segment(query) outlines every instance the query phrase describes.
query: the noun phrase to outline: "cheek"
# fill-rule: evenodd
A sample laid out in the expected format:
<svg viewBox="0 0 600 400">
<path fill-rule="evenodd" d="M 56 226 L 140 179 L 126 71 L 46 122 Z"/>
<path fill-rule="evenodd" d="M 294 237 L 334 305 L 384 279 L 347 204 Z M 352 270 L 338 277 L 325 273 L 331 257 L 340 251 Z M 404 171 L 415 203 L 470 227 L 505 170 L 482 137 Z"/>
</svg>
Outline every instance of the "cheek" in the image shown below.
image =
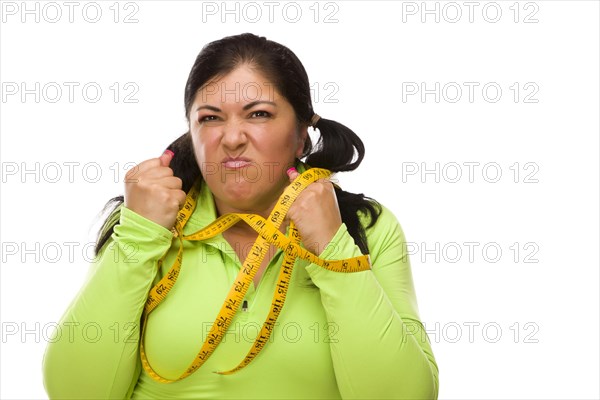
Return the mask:
<svg viewBox="0 0 600 400">
<path fill-rule="evenodd" d="M 210 155 L 216 153 L 213 151 L 211 151 L 211 146 L 210 137 L 207 135 L 201 135 L 200 133 L 196 132 L 192 134 L 192 144 L 194 153 L 198 162 L 200 163 L 208 161 L 208 158 L 210 158 Z"/>
<path fill-rule="evenodd" d="M 205 179 L 211 175 L 214 171 L 214 160 L 211 159 L 211 154 L 215 154 L 215 152 L 210 150 L 208 143 L 204 140 L 202 140 L 197 137 L 193 137 L 192 142 L 193 150 L 195 157 L 197 163 L 204 178 Z"/>
<path fill-rule="evenodd" d="M 197 161 L 200 163 L 204 160 L 204 156 L 203 145 L 199 140 L 196 133 L 192 133 L 192 148 Z"/>
<path fill-rule="evenodd" d="M 214 172 L 214 160 L 210 159 L 211 151 L 207 148 L 206 143 L 199 140 L 193 140 L 193 151 L 199 168 L 205 180 L 211 176 Z"/>
<path fill-rule="evenodd" d="M 295 131 L 289 131 L 282 135 L 280 135 L 275 139 L 273 134 L 267 136 L 263 138 L 262 143 L 265 144 L 265 150 L 267 147 L 272 155 L 277 155 L 280 157 L 287 157 L 291 153 L 295 153 L 299 142 L 298 135 Z"/>
</svg>

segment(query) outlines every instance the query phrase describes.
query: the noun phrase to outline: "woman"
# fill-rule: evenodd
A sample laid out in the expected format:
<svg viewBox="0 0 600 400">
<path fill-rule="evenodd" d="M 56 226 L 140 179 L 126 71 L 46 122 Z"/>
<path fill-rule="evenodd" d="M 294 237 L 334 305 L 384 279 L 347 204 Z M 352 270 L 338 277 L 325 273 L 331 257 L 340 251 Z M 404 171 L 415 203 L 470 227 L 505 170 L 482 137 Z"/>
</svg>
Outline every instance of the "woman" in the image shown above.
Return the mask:
<svg viewBox="0 0 600 400">
<path fill-rule="evenodd" d="M 185 88 L 185 108 L 190 130 L 168 147 L 162 156 L 144 161 L 127 173 L 124 197 L 112 199 L 117 205 L 100 232 L 96 257 L 86 283 L 61 320 L 61 326 L 80 327 L 81 334 L 58 337 L 48 346 L 44 359 L 45 386 L 50 398 L 437 398 L 438 368 L 419 317 L 404 236 L 400 225 L 389 210 L 361 194 L 347 193 L 317 172 L 354 170 L 365 155 L 362 142 L 350 129 L 334 121 L 318 117 L 312 109 L 308 76 L 295 54 L 282 45 L 248 33 L 217 40 L 204 47 L 193 66 Z M 340 260 L 352 264 L 368 253 L 371 265 L 354 272 L 328 270 L 324 265 L 298 258 L 287 265 L 286 251 L 262 240 L 248 222 L 233 222 L 230 227 L 202 240 L 182 240 L 230 213 L 264 218 L 294 239 L 297 231 L 302 247 L 324 260 Z M 294 201 L 280 200 L 310 176 Z M 308 134 L 309 125 L 322 134 L 314 149 Z M 283 262 L 293 272 L 285 285 Z M 183 245 L 182 262 L 176 261 L 179 247 Z M 167 289 L 161 283 L 171 280 L 177 282 Z M 276 321 L 261 332 L 264 321 Z"/>
</svg>

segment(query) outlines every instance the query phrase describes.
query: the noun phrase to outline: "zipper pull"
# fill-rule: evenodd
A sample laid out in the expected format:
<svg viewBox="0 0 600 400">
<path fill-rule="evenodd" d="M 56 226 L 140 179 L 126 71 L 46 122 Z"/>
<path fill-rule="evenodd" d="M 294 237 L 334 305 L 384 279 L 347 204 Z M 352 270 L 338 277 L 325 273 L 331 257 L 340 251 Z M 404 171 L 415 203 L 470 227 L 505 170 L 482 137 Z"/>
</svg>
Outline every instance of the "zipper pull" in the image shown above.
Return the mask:
<svg viewBox="0 0 600 400">
<path fill-rule="evenodd" d="M 247 300 L 243 300 L 242 309 L 243 312 L 247 312 L 248 307 L 248 303 Z"/>
</svg>

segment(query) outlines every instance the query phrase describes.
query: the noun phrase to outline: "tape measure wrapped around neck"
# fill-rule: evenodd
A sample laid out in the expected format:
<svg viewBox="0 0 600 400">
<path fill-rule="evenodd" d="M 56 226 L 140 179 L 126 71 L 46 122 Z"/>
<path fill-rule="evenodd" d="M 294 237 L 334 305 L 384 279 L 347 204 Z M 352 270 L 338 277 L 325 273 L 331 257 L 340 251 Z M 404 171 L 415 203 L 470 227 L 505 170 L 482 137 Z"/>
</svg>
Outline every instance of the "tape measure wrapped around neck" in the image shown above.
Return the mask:
<svg viewBox="0 0 600 400">
<path fill-rule="evenodd" d="M 155 380 L 162 383 L 172 383 L 185 378 L 200 368 L 212 354 L 223 338 L 268 250 L 268 245 L 271 244 L 282 250 L 285 254 L 268 316 L 247 355 L 238 365 L 230 370 L 216 373 L 226 375 L 236 372 L 248 365 L 262 349 L 267 342 L 283 307 L 293 268 L 297 257 L 306 260 L 332 271 L 346 273 L 358 272 L 370 269 L 370 261 L 368 255 L 342 260 L 324 260 L 300 246 L 301 240 L 298 230 L 291 221 L 289 227 L 289 237 L 280 232 L 279 229 L 290 207 L 300 193 L 311 183 L 330 176 L 332 171 L 316 168 L 311 168 L 298 176 L 284 191 L 267 219 L 255 214 L 224 214 L 203 229 L 188 235 L 183 235 L 183 228 L 194 211 L 200 189 L 199 180 L 195 183 L 187 195 L 185 204 L 179 212 L 173 230 L 174 236 L 180 243 L 175 262 L 169 271 L 149 292 L 142 316 L 142 331 L 140 341 L 140 355 L 143 368 Z M 244 221 L 257 232 L 258 236 L 243 264 L 200 350 L 190 365 L 178 379 L 166 379 L 155 372 L 149 364 L 144 348 L 144 335 L 148 316 L 165 298 L 176 282 L 182 265 L 183 253 L 183 240 L 202 241 L 221 233 L 240 221 Z M 159 271 L 165 257 L 158 261 Z"/>
</svg>

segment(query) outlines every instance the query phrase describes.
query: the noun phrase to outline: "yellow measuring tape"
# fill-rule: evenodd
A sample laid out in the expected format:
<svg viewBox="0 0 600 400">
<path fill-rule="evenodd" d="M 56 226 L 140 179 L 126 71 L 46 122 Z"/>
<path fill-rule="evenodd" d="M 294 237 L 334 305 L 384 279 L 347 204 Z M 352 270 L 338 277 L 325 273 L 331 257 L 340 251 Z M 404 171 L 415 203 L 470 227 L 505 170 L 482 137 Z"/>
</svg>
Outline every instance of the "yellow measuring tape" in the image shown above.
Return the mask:
<svg viewBox="0 0 600 400">
<path fill-rule="evenodd" d="M 179 250 L 175 261 L 169 272 L 149 291 L 142 318 L 142 330 L 140 342 L 140 353 L 142 364 L 146 372 L 155 380 L 164 383 L 176 382 L 190 375 L 202 366 L 212 354 L 224 336 L 267 252 L 269 242 L 285 252 L 284 258 L 269 313 L 254 343 L 246 356 L 239 365 L 230 370 L 216 373 L 223 374 L 231 374 L 243 368 L 253 360 L 267 342 L 283 307 L 296 258 L 305 259 L 331 271 L 351 273 L 370 269 L 370 261 L 368 255 L 342 260 L 324 260 L 300 246 L 301 238 L 293 223 L 289 227 L 290 237 L 285 236 L 279 229 L 291 205 L 300 193 L 310 184 L 320 179 L 329 177 L 332 173 L 326 169 L 311 168 L 298 176 L 283 192 L 267 220 L 257 214 L 235 214 L 231 213 L 223 215 L 204 228 L 189 235 L 183 235 L 183 228 L 194 211 L 200 188 L 197 181 L 187 195 L 185 204 L 178 214 L 174 229 L 174 235 L 180 242 Z M 162 377 L 153 370 L 148 361 L 144 348 L 144 335 L 148 316 L 166 297 L 178 278 L 183 258 L 183 240 L 203 241 L 224 231 L 242 220 L 255 230 L 259 235 L 244 262 L 199 352 L 191 364 L 179 378 L 173 380 Z M 166 255 L 158 261 L 159 270 Z"/>
</svg>

